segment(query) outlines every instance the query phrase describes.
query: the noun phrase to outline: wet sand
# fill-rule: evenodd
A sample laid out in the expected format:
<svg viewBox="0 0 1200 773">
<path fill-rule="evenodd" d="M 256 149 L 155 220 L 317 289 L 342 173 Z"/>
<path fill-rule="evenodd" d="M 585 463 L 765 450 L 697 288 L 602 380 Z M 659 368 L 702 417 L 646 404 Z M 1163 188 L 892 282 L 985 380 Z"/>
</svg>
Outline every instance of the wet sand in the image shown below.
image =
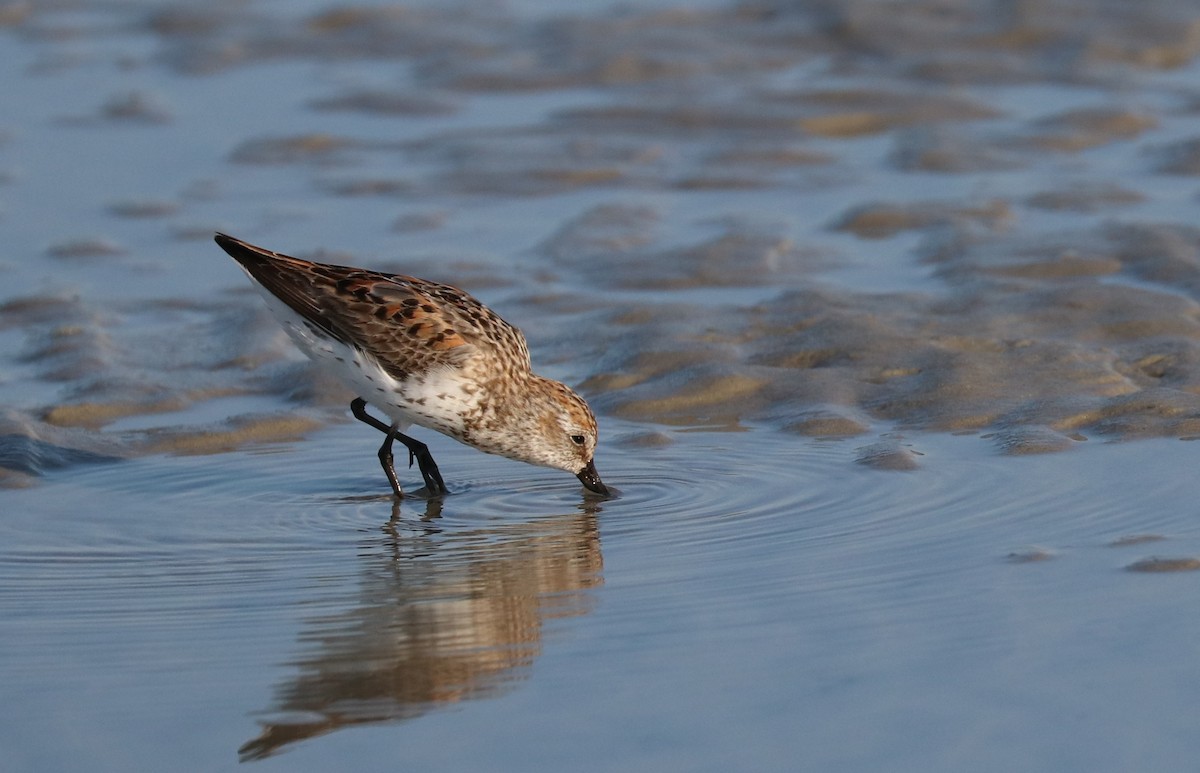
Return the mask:
<svg viewBox="0 0 1200 773">
<path fill-rule="evenodd" d="M 611 10 L 561 17 L 456 8 L 328 7 L 286 17 L 261 10 L 122 6 L 104 11 L 14 9 L 7 19 L 10 59 L 30 98 L 50 81 L 78 87 L 87 68 L 112 70 L 109 93 L 64 104 L 45 99 L 5 130 L 5 198 L 15 230 L 2 325 L 24 340 L 14 351 L 34 377 L 65 386 L 35 408 L 53 423 L 101 428 L 103 420 L 206 399 L 187 379 L 213 381 L 212 393 L 278 394 L 251 365 L 288 353 L 247 354 L 272 333 L 261 314 L 230 338 L 226 303 L 211 292 L 181 293 L 181 283 L 216 289 L 238 286 L 203 245 L 207 222 L 306 255 L 428 273 L 476 289 L 507 286 L 496 299 L 546 353 L 573 349 L 568 372 L 611 415 L 669 425 L 800 427 L 803 434 L 837 436 L 891 426 L 945 430 L 998 430 L 1005 451 L 1060 450 L 1070 442 L 1024 444 L 1023 438 L 1185 436 L 1195 434 L 1199 237 L 1191 224 L 1195 98 L 1185 76 L 1192 57 L 1186 5 L 1154 2 L 1134 26 L 1119 5 L 1087 3 L 1082 25 L 1058 6 L 1004 11 L 982 2 L 940 16 L 931 4 L 909 3 L 885 26 L 865 3 L 832 3 L 813 10 L 765 5 Z M 124 158 L 141 173 L 116 190 L 74 184 L 80 168 L 20 167 L 39 137 L 40 118 L 57 134 L 46 149 L 78 137 L 91 166 L 121 163 L 105 142 L 174 150 L 203 136 L 210 148 L 159 174 L 157 158 Z M 168 377 L 131 326 L 147 324 L 167 347 L 180 317 L 145 315 L 147 301 L 188 307 L 197 340 L 175 350 Z M 274 85 L 287 96 L 264 110 L 250 110 L 251 94 Z M 243 89 L 219 111 L 208 87 L 224 81 Z M 49 277 L 72 289 L 57 296 L 24 291 Z M 237 363 L 247 372 L 213 380 L 211 368 Z M 45 204 L 70 189 L 58 218 Z M 138 311 L 112 306 L 127 288 Z M 306 84 L 295 80 L 305 69 L 325 74 Z"/>
</svg>

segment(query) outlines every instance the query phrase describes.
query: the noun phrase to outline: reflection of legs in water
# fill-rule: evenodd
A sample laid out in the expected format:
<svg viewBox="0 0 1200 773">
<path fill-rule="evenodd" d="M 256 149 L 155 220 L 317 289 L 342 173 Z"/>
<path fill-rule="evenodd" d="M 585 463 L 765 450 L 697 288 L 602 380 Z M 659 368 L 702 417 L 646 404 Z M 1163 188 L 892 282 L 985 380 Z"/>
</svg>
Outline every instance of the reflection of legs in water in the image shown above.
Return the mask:
<svg viewBox="0 0 1200 773">
<path fill-rule="evenodd" d="M 441 518 L 443 505 L 441 498 L 429 498 L 425 501 L 425 512 L 418 518 L 421 522 L 429 524 Z M 384 528 L 394 531 L 394 527 L 400 521 L 401 499 L 393 499 L 390 520 Z M 438 533 L 440 529 L 430 528 L 427 533 L 432 534 Z"/>
<path fill-rule="evenodd" d="M 384 433 L 386 437 L 378 452 L 380 463 L 397 497 L 404 496 L 395 472 L 392 448 L 393 441 L 398 439 L 409 450 L 409 466 L 417 461 L 427 489 L 431 495 L 443 494 L 448 492 L 436 464 L 426 444 L 398 432 L 395 425 L 388 425 L 366 413 L 366 401 L 361 398 L 355 398 L 350 405 L 352 413 L 357 419 Z"/>
</svg>

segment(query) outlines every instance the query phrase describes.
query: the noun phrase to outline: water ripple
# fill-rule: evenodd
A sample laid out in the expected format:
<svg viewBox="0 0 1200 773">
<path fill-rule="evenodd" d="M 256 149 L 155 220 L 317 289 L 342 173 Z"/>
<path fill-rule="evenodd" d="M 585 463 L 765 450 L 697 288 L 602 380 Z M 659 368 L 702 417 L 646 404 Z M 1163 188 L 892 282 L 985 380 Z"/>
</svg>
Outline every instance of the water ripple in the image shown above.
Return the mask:
<svg viewBox="0 0 1200 773">
<path fill-rule="evenodd" d="M 224 455 L 151 458 L 52 472 L 42 487 L 7 492 L 9 510 L 0 522 L 0 600 L 5 626 L 0 655 L 20 655 L 9 681 L 33 685 L 71 658 L 107 651 L 107 674 L 175 669 L 178 649 L 189 651 L 188 662 L 211 669 L 228 657 L 257 664 L 274 674 L 270 699 L 251 707 L 260 729 L 247 728 L 242 757 L 257 758 L 345 726 L 408 720 L 457 701 L 501 694 L 525 679 L 555 630 L 602 612 L 604 625 L 589 630 L 592 649 L 626 653 L 631 635 L 674 651 L 682 635 L 714 640 L 765 636 L 782 621 L 800 621 L 816 635 L 846 642 L 874 641 L 880 629 L 962 628 L 964 646 L 990 647 L 977 599 L 996 592 L 997 579 L 1083 556 L 1107 571 L 1141 559 L 1138 546 L 1108 548 L 1121 535 L 1182 532 L 1178 509 L 1153 504 L 1182 501 L 1179 475 L 1147 465 L 1144 489 L 1123 485 L 1118 471 L 1137 450 L 1116 454 L 1093 449 L 1042 459 L 1000 457 L 980 438 L 915 436 L 923 466 L 911 472 L 880 471 L 855 463 L 860 442 L 820 442 L 774 432 L 681 434 L 664 446 L 601 453 L 601 469 L 615 496 L 593 498 L 568 474 L 520 465 L 452 445 L 435 450 L 453 492 L 445 498 L 393 500 L 377 467 L 370 438 L 347 425 L 294 445 Z M 1026 544 L 1044 545 L 1052 561 L 1019 566 L 1004 557 Z"/>
</svg>

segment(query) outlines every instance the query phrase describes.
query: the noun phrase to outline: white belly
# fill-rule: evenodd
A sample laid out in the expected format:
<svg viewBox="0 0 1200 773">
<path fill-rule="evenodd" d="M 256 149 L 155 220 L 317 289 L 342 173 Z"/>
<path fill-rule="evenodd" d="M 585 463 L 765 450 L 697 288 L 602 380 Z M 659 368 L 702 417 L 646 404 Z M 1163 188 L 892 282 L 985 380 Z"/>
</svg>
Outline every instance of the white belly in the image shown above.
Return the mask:
<svg viewBox="0 0 1200 773">
<path fill-rule="evenodd" d="M 461 440 L 464 433 L 464 417 L 478 412 L 478 401 L 475 392 L 457 372 L 447 368 L 413 375 L 402 381 L 393 377 L 371 356 L 326 334 L 262 288 L 261 293 L 283 328 L 303 352 L 334 375 L 357 395 L 387 415 L 401 431 L 413 424 L 429 428 Z"/>
</svg>

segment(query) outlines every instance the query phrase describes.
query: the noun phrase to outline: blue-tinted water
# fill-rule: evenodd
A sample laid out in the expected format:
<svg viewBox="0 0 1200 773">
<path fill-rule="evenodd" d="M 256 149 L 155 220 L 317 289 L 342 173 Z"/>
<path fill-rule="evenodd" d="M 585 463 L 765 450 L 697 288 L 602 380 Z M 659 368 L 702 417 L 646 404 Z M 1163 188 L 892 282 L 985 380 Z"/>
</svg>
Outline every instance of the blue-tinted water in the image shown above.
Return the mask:
<svg viewBox="0 0 1200 773">
<path fill-rule="evenodd" d="M 1191 729 L 1199 546 L 1193 471 L 1200 431 L 1200 237 L 1195 236 L 1195 68 L 1188 3 L 1140 7 L 1137 26 L 1114 4 L 1055 2 L 1011 11 L 985 4 L 822 5 L 622 3 L 485 5 L 65 3 L 0 8 L 0 538 L 0 742 L 6 771 L 281 770 L 1124 770 L 1189 767 L 1200 748 Z M 426 435 L 453 493 L 442 501 L 392 500 L 375 458 L 378 436 L 347 417 L 348 395 L 306 366 L 210 235 L 217 229 L 289 252 L 418 274 L 463 285 L 527 332 L 538 371 L 581 387 L 601 418 L 599 470 L 618 498 L 587 499 L 573 477 L 484 455 Z"/>
</svg>

